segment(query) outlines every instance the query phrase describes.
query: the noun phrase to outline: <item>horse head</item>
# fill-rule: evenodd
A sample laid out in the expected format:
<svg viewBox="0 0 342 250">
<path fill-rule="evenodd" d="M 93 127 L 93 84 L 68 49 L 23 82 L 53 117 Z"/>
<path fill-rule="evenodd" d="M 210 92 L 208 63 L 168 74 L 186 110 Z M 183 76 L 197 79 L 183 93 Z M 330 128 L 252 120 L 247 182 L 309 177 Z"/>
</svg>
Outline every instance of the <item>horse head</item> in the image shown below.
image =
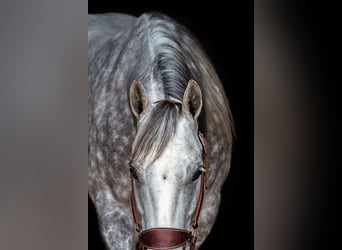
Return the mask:
<svg viewBox="0 0 342 250">
<path fill-rule="evenodd" d="M 194 250 L 196 238 L 195 231 L 202 202 L 207 168 L 204 138 L 198 128 L 198 120 L 202 107 L 202 95 L 200 87 L 194 80 L 189 80 L 183 95 L 183 100 L 176 100 L 170 99 L 151 102 L 142 83 L 138 80 L 132 83 L 129 94 L 132 113 L 136 119 L 137 131 L 132 148 L 132 158 L 130 162 L 130 167 L 132 183 L 132 209 L 139 236 L 138 245 L 143 248 L 154 249 L 172 249 L 184 247 L 188 244 Z"/>
</svg>

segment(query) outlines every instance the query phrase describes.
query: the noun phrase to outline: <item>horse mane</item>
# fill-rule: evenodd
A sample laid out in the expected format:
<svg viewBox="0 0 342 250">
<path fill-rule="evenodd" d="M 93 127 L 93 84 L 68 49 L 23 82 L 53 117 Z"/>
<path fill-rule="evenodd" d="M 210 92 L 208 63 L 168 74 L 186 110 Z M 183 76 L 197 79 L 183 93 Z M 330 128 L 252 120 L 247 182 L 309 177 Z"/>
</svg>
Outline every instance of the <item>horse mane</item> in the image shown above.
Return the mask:
<svg viewBox="0 0 342 250">
<path fill-rule="evenodd" d="M 157 82 L 162 83 L 165 96 L 171 98 L 182 101 L 183 94 L 189 80 L 192 79 L 199 81 L 200 75 L 198 72 L 198 66 L 193 54 L 194 47 L 190 47 L 190 41 L 189 31 L 182 26 L 172 21 L 171 18 L 163 16 L 158 13 L 153 13 L 149 18 L 151 31 L 149 41 L 150 45 L 153 49 L 152 53 L 154 57 L 152 70 L 154 78 Z M 170 21 L 166 22 L 159 22 L 164 19 L 170 19 Z"/>
<path fill-rule="evenodd" d="M 177 124 L 181 116 L 181 103 L 176 102 L 171 100 L 162 100 L 157 102 L 151 112 L 148 116 L 141 131 L 137 135 L 136 140 L 133 146 L 132 155 L 132 162 L 139 166 L 144 161 L 148 155 L 152 156 L 149 163 L 153 163 L 162 153 L 166 147 L 168 143 L 173 136 L 175 132 Z"/>
<path fill-rule="evenodd" d="M 172 99 L 181 102 L 187 84 L 190 79 L 201 82 L 201 74 L 198 59 L 194 54 L 194 50 L 199 49 L 199 44 L 185 27 L 176 23 L 173 19 L 158 12 L 146 13 L 139 17 L 132 31 L 133 36 L 132 39 L 133 44 L 139 43 L 144 49 L 140 51 L 140 54 L 130 79 L 130 83 L 134 79 L 138 79 L 144 84 L 152 81 L 159 86 L 160 91 L 164 94 L 165 99 Z M 148 89 L 149 85 L 144 87 Z M 144 65 L 140 64 L 144 61 Z"/>
</svg>

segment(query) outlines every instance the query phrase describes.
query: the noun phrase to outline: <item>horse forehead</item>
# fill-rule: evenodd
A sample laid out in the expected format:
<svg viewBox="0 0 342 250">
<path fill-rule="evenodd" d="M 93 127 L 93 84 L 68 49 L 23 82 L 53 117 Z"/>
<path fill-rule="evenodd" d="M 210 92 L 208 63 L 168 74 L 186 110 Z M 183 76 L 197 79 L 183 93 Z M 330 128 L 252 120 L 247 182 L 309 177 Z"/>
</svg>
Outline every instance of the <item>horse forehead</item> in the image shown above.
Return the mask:
<svg viewBox="0 0 342 250">
<path fill-rule="evenodd" d="M 163 172 L 168 171 L 166 172 L 175 171 L 186 171 L 187 167 L 192 163 L 201 162 L 201 152 L 199 148 L 194 146 L 194 142 L 191 142 L 183 139 L 182 143 L 176 140 L 176 139 L 170 142 L 160 157 L 156 160 L 154 164 L 154 168 L 159 170 Z"/>
<path fill-rule="evenodd" d="M 183 166 L 187 165 L 196 158 L 196 156 L 195 152 L 186 151 L 181 149 L 178 147 L 171 147 L 166 149 L 162 155 L 156 160 L 154 165 L 158 168 L 160 168 L 160 166 L 165 166 L 165 168 L 174 168 L 178 166 Z"/>
</svg>

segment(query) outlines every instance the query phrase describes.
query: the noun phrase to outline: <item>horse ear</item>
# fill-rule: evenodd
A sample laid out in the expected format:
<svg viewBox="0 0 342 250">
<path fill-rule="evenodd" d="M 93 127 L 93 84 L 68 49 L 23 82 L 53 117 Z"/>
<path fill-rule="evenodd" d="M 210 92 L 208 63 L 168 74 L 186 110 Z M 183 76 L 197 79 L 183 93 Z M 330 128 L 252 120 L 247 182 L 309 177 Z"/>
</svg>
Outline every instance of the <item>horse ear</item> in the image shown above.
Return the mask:
<svg viewBox="0 0 342 250">
<path fill-rule="evenodd" d="M 201 90 L 199 86 L 194 80 L 190 80 L 187 86 L 183 96 L 183 102 L 182 107 L 184 112 L 191 115 L 195 120 L 197 119 L 201 111 L 202 107 L 202 95 Z"/>
<path fill-rule="evenodd" d="M 129 93 L 130 103 L 131 108 L 132 112 L 137 119 L 139 119 L 142 112 L 146 109 L 147 105 L 147 97 L 145 89 L 141 82 L 138 80 L 134 80 L 131 85 Z"/>
</svg>

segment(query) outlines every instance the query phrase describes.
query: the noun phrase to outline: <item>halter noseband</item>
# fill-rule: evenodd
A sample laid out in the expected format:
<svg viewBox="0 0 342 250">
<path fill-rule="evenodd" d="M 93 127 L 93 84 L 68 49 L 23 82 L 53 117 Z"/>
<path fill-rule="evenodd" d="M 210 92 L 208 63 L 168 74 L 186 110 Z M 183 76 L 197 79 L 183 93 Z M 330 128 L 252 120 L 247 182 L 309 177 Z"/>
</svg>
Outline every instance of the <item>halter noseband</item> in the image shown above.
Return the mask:
<svg viewBox="0 0 342 250">
<path fill-rule="evenodd" d="M 139 234 L 139 238 L 135 248 L 138 250 L 143 250 L 147 248 L 156 250 L 161 249 L 173 249 L 184 245 L 190 242 L 190 250 L 194 250 L 197 238 L 192 231 L 183 229 L 176 228 L 162 227 L 150 228 L 141 232 L 141 222 L 137 211 L 133 178 L 131 174 L 131 200 L 133 217 L 136 225 L 136 230 Z M 207 147 L 207 141 L 199 131 L 199 138 L 201 142 L 203 147 L 202 154 L 202 159 L 205 167 L 205 171 L 201 173 L 201 178 L 200 189 L 195 210 L 192 219 L 192 227 L 196 230 L 198 226 L 198 220 L 203 200 L 204 192 L 204 187 L 208 188 L 208 170 Z"/>
</svg>

